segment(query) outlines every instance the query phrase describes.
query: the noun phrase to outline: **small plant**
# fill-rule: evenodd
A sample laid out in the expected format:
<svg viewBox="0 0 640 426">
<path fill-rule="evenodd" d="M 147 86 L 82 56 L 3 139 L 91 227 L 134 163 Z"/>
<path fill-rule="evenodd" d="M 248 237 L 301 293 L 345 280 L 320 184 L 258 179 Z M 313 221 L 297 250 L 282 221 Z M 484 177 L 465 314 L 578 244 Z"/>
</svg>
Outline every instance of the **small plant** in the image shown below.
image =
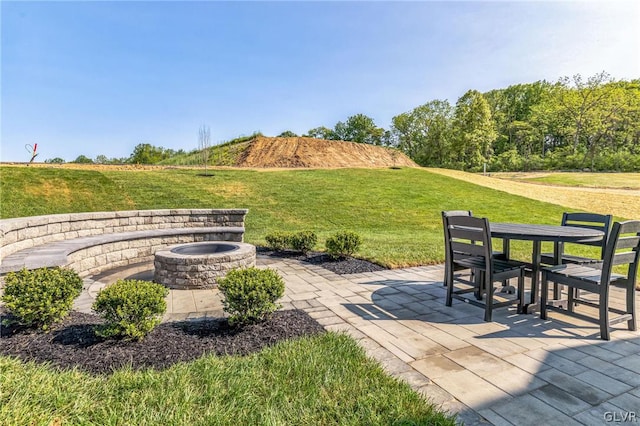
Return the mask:
<svg viewBox="0 0 640 426">
<path fill-rule="evenodd" d="M 361 237 L 356 233 L 348 231 L 342 231 L 344 232 L 339 232 L 327 238 L 325 244 L 328 254 L 335 259 L 342 257 L 352 256 L 359 248 L 361 244 Z"/>
<path fill-rule="evenodd" d="M 51 325 L 65 317 L 71 309 L 74 299 L 79 296 L 82 289 L 83 282 L 76 272 L 70 269 L 55 267 L 57 268 L 41 268 L 33 270 L 22 269 L 21 271 L 8 273 L 5 279 L 4 294 L 1 299 L 10 313 L 16 318 L 13 322 L 24 326 L 37 328 L 47 331 Z"/>
<path fill-rule="evenodd" d="M 281 232 L 275 232 L 267 235 L 266 234 L 265 239 L 268 245 L 272 250 L 277 251 L 282 251 L 290 247 L 291 243 L 291 235 L 287 233 Z"/>
<path fill-rule="evenodd" d="M 218 287 L 224 296 L 223 303 L 225 312 L 230 314 L 229 323 L 242 325 L 259 322 L 267 319 L 270 314 L 278 309 L 281 305 L 274 303 L 284 295 L 284 281 L 275 270 L 252 268 L 231 270 L 224 278 L 218 280 Z"/>
<path fill-rule="evenodd" d="M 317 236 L 314 232 L 310 231 L 302 231 L 292 235 L 290 238 L 290 243 L 293 250 L 301 252 L 305 254 L 312 250 L 317 242 Z"/>
<path fill-rule="evenodd" d="M 109 338 L 113 337 L 120 338 L 140 340 L 159 324 L 167 306 L 164 299 L 168 293 L 168 289 L 161 285 L 149 281 L 133 280 L 118 280 L 116 283 L 100 291 L 92 308 L 105 319 L 106 323 L 95 331 L 100 336 Z"/>
</svg>

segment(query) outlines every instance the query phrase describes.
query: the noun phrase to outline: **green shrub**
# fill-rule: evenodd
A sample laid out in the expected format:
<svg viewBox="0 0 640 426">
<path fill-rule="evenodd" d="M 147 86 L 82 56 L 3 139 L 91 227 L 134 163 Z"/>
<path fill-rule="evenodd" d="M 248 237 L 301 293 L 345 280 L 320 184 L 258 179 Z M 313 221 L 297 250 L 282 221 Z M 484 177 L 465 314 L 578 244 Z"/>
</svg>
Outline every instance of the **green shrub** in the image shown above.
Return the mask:
<svg viewBox="0 0 640 426">
<path fill-rule="evenodd" d="M 283 251 L 291 246 L 291 234 L 286 233 L 282 232 L 276 232 L 266 235 L 265 238 L 267 244 L 272 250 L 277 251 Z"/>
<path fill-rule="evenodd" d="M 231 270 L 224 278 L 218 280 L 218 287 L 224 296 L 223 301 L 224 311 L 230 314 L 229 323 L 241 325 L 263 321 L 273 312 L 281 306 L 274 302 L 284 295 L 284 281 L 275 270 L 252 268 Z"/>
<path fill-rule="evenodd" d="M 4 294 L 1 299 L 10 313 L 16 318 L 14 322 L 25 326 L 48 330 L 52 324 L 64 318 L 72 307 L 74 299 L 79 296 L 82 289 L 83 282 L 76 272 L 70 269 L 55 267 L 57 268 L 41 268 L 33 270 L 22 269 L 18 272 L 9 272 L 5 278 Z"/>
<path fill-rule="evenodd" d="M 302 231 L 292 235 L 290 238 L 290 245 L 293 250 L 301 252 L 305 254 L 313 249 L 317 242 L 317 236 L 314 232 L 310 231 Z"/>
<path fill-rule="evenodd" d="M 327 238 L 325 244 L 327 251 L 332 258 L 344 257 L 353 255 L 359 248 L 361 244 L 361 237 L 356 233 L 348 231 L 342 231 L 344 232 L 339 232 Z"/>
<path fill-rule="evenodd" d="M 166 303 L 164 299 L 168 293 L 168 289 L 161 285 L 149 281 L 131 280 L 118 280 L 116 283 L 100 291 L 92 308 L 105 319 L 106 324 L 97 329 L 97 335 L 109 338 L 113 337 L 140 340 L 161 322 L 161 317 L 166 310 Z"/>
</svg>

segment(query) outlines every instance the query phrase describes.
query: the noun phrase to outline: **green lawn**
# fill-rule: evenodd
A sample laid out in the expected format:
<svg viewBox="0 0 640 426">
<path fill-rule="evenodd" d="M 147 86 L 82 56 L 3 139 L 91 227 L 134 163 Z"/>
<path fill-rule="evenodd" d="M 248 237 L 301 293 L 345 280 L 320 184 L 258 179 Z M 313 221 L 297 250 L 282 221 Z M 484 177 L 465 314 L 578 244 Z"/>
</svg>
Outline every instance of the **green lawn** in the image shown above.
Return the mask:
<svg viewBox="0 0 640 426">
<path fill-rule="evenodd" d="M 212 177 L 202 177 L 199 170 L 176 169 L 152 171 L 100 171 L 26 167 L 2 167 L 1 172 L 0 197 L 2 218 L 69 212 L 164 208 L 250 208 L 246 223 L 246 242 L 264 244 L 264 235 L 276 231 L 314 230 L 319 236 L 319 250 L 325 238 L 337 230 L 354 230 L 363 236 L 363 246 L 358 256 L 392 267 L 439 263 L 444 260 L 444 253 L 440 211 L 450 209 L 471 209 L 475 215 L 488 217 L 492 221 L 517 221 L 558 224 L 565 207 L 532 200 L 481 187 L 419 169 L 357 169 L 270 171 L 214 170 Z M 515 257 L 530 258 L 530 244 L 513 242 Z"/>
<path fill-rule="evenodd" d="M 516 221 L 557 224 L 565 208 L 508 194 L 417 169 L 365 169 L 270 171 L 214 170 L 212 177 L 197 176 L 202 171 L 178 169 L 150 171 L 78 170 L 60 168 L 0 167 L 0 202 L 2 218 L 69 212 L 164 208 L 248 208 L 246 241 L 262 245 L 266 233 L 282 230 L 314 230 L 322 240 L 335 231 L 349 229 L 360 233 L 364 241 L 360 256 L 392 267 L 442 262 L 444 257 L 440 210 L 471 209 L 475 215 L 488 217 L 492 221 Z M 249 357 L 206 357 L 191 363 L 181 364 L 163 372 L 145 371 L 141 372 L 119 371 L 109 377 L 95 377 L 78 372 L 61 372 L 48 368 L 0 357 L 0 424 L 85 424 L 90 425 L 141 424 L 452 424 L 403 384 L 385 375 L 378 365 L 367 359 L 352 339 L 331 333 L 324 336 L 287 342 Z M 528 260 L 531 252 L 530 244 L 513 242 L 514 254 Z"/>
<path fill-rule="evenodd" d="M 5 425 L 236 425 L 326 425 L 330 424 L 363 425 L 454 425 L 454 420 L 436 411 L 407 385 L 385 374 L 380 366 L 365 356 L 364 352 L 351 338 L 333 333 L 315 337 L 289 341 L 247 357 L 204 357 L 194 362 L 179 364 L 163 372 L 149 370 L 137 372 L 125 369 L 108 376 L 94 376 L 76 371 L 59 372 L 47 367 L 0 357 L 0 424 Z"/>
</svg>

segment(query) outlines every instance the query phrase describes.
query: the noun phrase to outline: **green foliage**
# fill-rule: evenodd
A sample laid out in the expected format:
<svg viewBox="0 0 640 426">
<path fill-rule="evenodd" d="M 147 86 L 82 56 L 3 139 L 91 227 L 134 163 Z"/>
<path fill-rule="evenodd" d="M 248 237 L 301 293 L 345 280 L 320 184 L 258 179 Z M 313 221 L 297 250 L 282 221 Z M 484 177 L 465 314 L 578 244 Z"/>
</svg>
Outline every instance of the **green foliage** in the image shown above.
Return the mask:
<svg viewBox="0 0 640 426">
<path fill-rule="evenodd" d="M 297 137 L 298 135 L 292 131 L 288 130 L 286 130 L 278 135 L 277 137 Z"/>
<path fill-rule="evenodd" d="M 282 251 L 288 249 L 304 253 L 305 254 L 313 249 L 317 242 L 317 235 L 312 231 L 302 231 L 294 233 L 280 232 L 280 231 L 265 235 L 265 237 L 268 247 L 275 251 Z"/>
<path fill-rule="evenodd" d="M 325 245 L 328 253 L 331 257 L 336 258 L 344 257 L 353 255 L 359 248 L 362 242 L 361 237 L 356 233 L 349 231 L 343 231 L 335 234 L 326 239 Z"/>
<path fill-rule="evenodd" d="M 389 376 L 373 358 L 368 357 L 356 341 L 344 333 L 327 332 L 312 337 L 287 340 L 248 356 L 204 356 L 193 362 L 178 363 L 170 368 L 159 371 L 148 369 L 140 371 L 123 368 L 112 374 L 98 376 L 78 371 L 55 369 L 40 363 L 27 363 L 11 357 L 0 357 L 1 384 L 0 403 L 0 424 L 5 425 L 219 425 L 422 425 L 455 426 L 455 419 L 447 416 L 404 382 Z"/>
<path fill-rule="evenodd" d="M 1 299 L 10 313 L 14 315 L 18 324 L 48 330 L 52 324 L 64 318 L 70 310 L 74 299 L 79 296 L 82 289 L 82 280 L 74 270 L 61 268 L 41 268 L 33 270 L 23 269 L 17 272 L 9 272 L 5 278 L 4 294 Z"/>
<path fill-rule="evenodd" d="M 268 247 L 275 251 L 282 251 L 290 247 L 291 247 L 291 234 L 283 232 L 275 232 L 267 235 L 265 237 Z"/>
<path fill-rule="evenodd" d="M 45 163 L 50 164 L 64 164 L 65 162 L 65 160 L 59 157 L 56 157 L 52 159 L 47 159 L 46 158 Z"/>
<path fill-rule="evenodd" d="M 385 130 L 376 126 L 373 119 L 363 114 L 357 114 L 347 118 L 346 122 L 338 122 L 335 126 L 333 132 L 337 140 L 349 141 L 361 143 L 366 143 L 376 145 L 382 145 L 382 141 Z"/>
<path fill-rule="evenodd" d="M 225 312 L 230 314 L 229 323 L 241 325 L 259 322 L 267 319 L 269 315 L 280 307 L 275 302 L 284 295 L 285 284 L 283 280 L 275 270 L 252 268 L 231 270 L 224 278 L 218 280 L 218 287 L 224 296 L 223 303 Z"/>
<path fill-rule="evenodd" d="M 168 289 L 161 285 L 152 282 L 136 280 L 119 280 L 115 283 L 100 291 L 92 308 L 105 319 L 106 324 L 98 328 L 97 335 L 109 338 L 113 337 L 140 340 L 159 324 L 167 306 L 164 299 L 168 293 Z"/>
<path fill-rule="evenodd" d="M 93 164 L 94 162 L 92 159 L 84 155 L 79 155 L 76 159 L 72 161 L 72 163 L 85 164 Z"/>
<path fill-rule="evenodd" d="M 306 136 L 319 139 L 330 140 L 338 140 L 339 138 L 332 129 L 326 127 L 322 126 L 308 130 L 307 134 L 302 136 Z"/>
<path fill-rule="evenodd" d="M 156 164 L 164 160 L 180 154 L 173 150 L 154 146 L 148 143 L 141 143 L 136 146 L 133 152 L 127 161 L 128 163 L 137 164 Z"/>
<path fill-rule="evenodd" d="M 317 236 L 314 232 L 310 231 L 303 231 L 292 234 L 290 238 L 290 245 L 293 250 L 301 252 L 305 254 L 313 249 L 317 242 Z"/>
</svg>

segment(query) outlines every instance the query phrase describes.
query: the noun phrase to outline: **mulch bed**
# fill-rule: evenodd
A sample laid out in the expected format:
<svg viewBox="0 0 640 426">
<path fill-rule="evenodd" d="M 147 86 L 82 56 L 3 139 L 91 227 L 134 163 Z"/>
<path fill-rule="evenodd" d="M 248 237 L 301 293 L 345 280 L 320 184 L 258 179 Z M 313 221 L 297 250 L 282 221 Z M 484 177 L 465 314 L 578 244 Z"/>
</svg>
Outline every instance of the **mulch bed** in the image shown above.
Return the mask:
<svg viewBox="0 0 640 426">
<path fill-rule="evenodd" d="M 264 247 L 256 247 L 257 254 L 265 255 L 278 258 L 279 257 L 295 259 L 304 262 L 320 266 L 339 275 L 380 271 L 388 269 L 373 262 L 350 257 L 336 259 L 331 258 L 328 254 L 320 252 L 310 252 L 305 255 L 297 252 L 285 251 L 274 251 Z"/>
<path fill-rule="evenodd" d="M 165 323 L 159 325 L 141 341 L 106 340 L 95 335 L 94 326 L 102 322 L 101 318 L 95 315 L 73 312 L 48 333 L 35 332 L 14 326 L 2 326 L 0 333 L 0 355 L 17 357 L 22 360 L 49 363 L 63 369 L 77 369 L 96 374 L 107 374 L 126 365 L 135 370 L 146 368 L 165 369 L 176 363 L 194 360 L 206 354 L 225 355 L 247 355 L 288 339 L 314 335 L 324 332 L 324 328 L 302 310 L 276 311 L 270 319 L 262 323 L 239 328 L 230 327 L 226 319 L 221 318 Z M 0 320 L 6 319 L 7 315 L 0 311 Z"/>
<path fill-rule="evenodd" d="M 146 368 L 165 369 L 176 363 L 192 361 L 206 354 L 225 355 L 247 355 L 288 339 L 314 335 L 324 332 L 324 328 L 302 310 L 276 311 L 268 321 L 240 328 L 231 327 L 225 318 L 217 318 L 160 324 L 140 342 L 103 339 L 94 333 L 95 326 L 102 323 L 102 319 L 96 315 L 73 312 L 48 333 L 30 331 L 16 326 L 0 326 L 0 355 L 17 357 L 22 360 L 49 363 L 63 369 L 78 369 L 95 374 L 106 374 L 128 365 L 135 370 Z M 353 258 L 333 259 L 324 253 L 312 252 L 305 255 L 291 252 L 275 252 L 263 247 L 257 247 L 257 252 L 266 256 L 291 258 L 323 267 L 337 274 L 348 274 L 379 271 L 387 269 L 372 262 Z M 0 307 L 0 321 L 8 318 L 6 313 Z"/>
</svg>

